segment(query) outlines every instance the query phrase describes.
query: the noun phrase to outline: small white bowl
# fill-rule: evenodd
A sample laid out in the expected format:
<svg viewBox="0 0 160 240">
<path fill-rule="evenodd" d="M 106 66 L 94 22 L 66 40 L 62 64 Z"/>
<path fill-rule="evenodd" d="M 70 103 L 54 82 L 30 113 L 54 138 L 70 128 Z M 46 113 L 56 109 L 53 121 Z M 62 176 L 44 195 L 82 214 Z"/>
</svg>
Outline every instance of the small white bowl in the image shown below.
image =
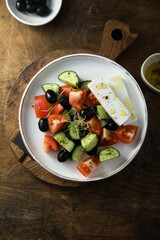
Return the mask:
<svg viewBox="0 0 160 240">
<path fill-rule="evenodd" d="M 158 93 L 160 93 L 160 90 L 156 88 L 148 82 L 148 81 L 145 76 L 145 72 L 149 65 L 150 66 L 152 63 L 160 61 L 160 53 L 156 53 L 151 55 L 144 61 L 143 65 L 142 63 L 141 72 L 141 76 L 145 84 L 153 90 Z"/>
<path fill-rule="evenodd" d="M 6 0 L 6 4 L 9 11 L 12 15 L 14 17 L 19 21 L 24 24 L 34 26 L 40 26 L 48 23 L 54 19 L 57 15 L 60 10 L 62 4 L 62 0 L 49 0 L 47 1 L 47 5 L 50 9 L 51 10 L 50 14 L 44 17 L 38 16 L 36 13 L 32 14 L 26 11 L 22 12 L 18 11 L 16 8 L 16 0 Z"/>
</svg>

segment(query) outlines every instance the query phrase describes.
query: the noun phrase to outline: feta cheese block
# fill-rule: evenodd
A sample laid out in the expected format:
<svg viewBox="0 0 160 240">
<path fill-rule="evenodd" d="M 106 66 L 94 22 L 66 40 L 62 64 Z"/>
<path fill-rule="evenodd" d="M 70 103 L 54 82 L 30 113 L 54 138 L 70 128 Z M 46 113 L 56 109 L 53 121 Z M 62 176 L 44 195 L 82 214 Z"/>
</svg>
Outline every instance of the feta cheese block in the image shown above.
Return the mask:
<svg viewBox="0 0 160 240">
<path fill-rule="evenodd" d="M 88 84 L 88 86 L 91 91 L 95 96 L 106 111 L 115 122 L 120 126 L 129 119 L 130 115 L 131 115 L 129 111 L 125 106 L 120 100 L 121 99 L 117 98 L 115 94 L 108 84 L 101 78 L 97 78 Z"/>
<path fill-rule="evenodd" d="M 109 84 L 109 85 L 112 89 L 116 95 L 123 103 L 128 109 L 130 111 L 131 115 L 127 121 L 126 120 L 125 124 L 129 124 L 137 120 L 137 119 L 132 103 L 130 99 L 126 88 L 124 83 L 122 79 L 118 74 L 117 76 L 116 76 L 109 78 L 105 79 L 106 83 Z"/>
</svg>

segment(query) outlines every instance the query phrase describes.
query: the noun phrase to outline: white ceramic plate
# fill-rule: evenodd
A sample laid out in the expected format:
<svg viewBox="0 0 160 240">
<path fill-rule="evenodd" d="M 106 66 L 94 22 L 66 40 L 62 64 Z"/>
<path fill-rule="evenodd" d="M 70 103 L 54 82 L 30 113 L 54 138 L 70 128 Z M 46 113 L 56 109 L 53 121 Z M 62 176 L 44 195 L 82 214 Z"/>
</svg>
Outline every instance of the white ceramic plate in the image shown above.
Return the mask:
<svg viewBox="0 0 160 240">
<path fill-rule="evenodd" d="M 130 163 L 131 161 L 136 155 L 141 147 L 146 134 L 148 119 L 147 109 L 144 97 L 139 86 L 134 78 L 122 67 L 110 59 L 96 55 L 90 54 L 73 54 L 56 59 L 47 65 L 38 72 L 29 83 L 22 97 L 19 112 L 19 121 L 20 131 L 25 145 L 32 158 L 34 159 L 48 171 L 57 176 L 68 180 L 79 181 L 93 181 L 103 179 L 117 173 Z M 120 157 L 101 163 L 96 170 L 89 175 L 86 179 L 75 167 L 79 164 L 69 160 L 63 163 L 58 162 L 56 158 L 58 152 L 51 152 L 47 153 L 43 152 L 43 139 L 45 134 L 38 129 L 38 119 L 35 118 L 34 108 L 30 105 L 34 103 L 34 96 L 44 94 L 41 85 L 45 83 L 58 83 L 60 86 L 64 84 L 58 80 L 57 75 L 66 70 L 75 70 L 82 80 L 92 80 L 100 76 L 106 78 L 115 75 L 120 75 L 123 79 L 136 112 L 137 117 L 137 121 L 132 124 L 139 125 L 139 129 L 133 142 L 130 144 L 119 143 L 113 146 L 118 149 L 120 153 Z"/>
<path fill-rule="evenodd" d="M 14 17 L 19 21 L 27 25 L 36 26 L 40 26 L 48 23 L 54 19 L 56 17 L 60 10 L 62 4 L 62 0 L 49 0 L 47 1 L 47 5 L 50 9 L 51 10 L 50 14 L 44 17 L 38 16 L 36 13 L 32 14 L 26 11 L 22 12 L 18 11 L 16 8 L 16 1 L 18 0 L 6 0 L 6 4 L 9 11 L 12 15 Z"/>
</svg>

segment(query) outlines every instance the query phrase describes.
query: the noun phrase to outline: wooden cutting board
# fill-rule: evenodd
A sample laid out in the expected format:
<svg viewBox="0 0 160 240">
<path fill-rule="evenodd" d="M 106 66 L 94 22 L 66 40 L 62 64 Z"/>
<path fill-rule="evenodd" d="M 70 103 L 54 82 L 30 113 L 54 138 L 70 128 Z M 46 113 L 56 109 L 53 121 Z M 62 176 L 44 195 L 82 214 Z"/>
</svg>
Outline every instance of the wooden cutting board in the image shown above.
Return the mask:
<svg viewBox="0 0 160 240">
<path fill-rule="evenodd" d="M 53 51 L 31 63 L 31 64 L 24 69 L 14 83 L 8 95 L 5 106 L 4 120 L 4 124 L 8 141 L 18 161 L 22 163 L 24 167 L 28 169 L 31 172 L 37 177 L 42 180 L 50 183 L 62 186 L 71 186 L 73 187 L 80 186 L 84 183 L 70 181 L 59 178 L 48 172 L 35 161 L 28 156 L 18 147 L 11 141 L 16 135 L 19 131 L 18 118 L 18 113 L 20 101 L 23 93 L 27 85 L 32 78 L 40 69 L 53 60 L 65 55 L 79 53 L 91 53 L 96 54 L 115 60 L 118 55 L 131 44 L 135 41 L 138 35 L 130 26 L 116 20 L 109 20 L 106 24 L 104 30 L 101 44 L 99 52 L 95 52 L 85 49 L 62 49 Z"/>
</svg>

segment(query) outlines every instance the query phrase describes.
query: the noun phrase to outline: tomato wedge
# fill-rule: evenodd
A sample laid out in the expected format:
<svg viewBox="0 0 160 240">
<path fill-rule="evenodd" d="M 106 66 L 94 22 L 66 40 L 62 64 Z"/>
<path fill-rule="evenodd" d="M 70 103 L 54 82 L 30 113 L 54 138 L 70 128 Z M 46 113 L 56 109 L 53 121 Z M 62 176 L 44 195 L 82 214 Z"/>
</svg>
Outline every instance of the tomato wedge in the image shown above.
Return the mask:
<svg viewBox="0 0 160 240">
<path fill-rule="evenodd" d="M 74 88 L 69 85 L 64 85 L 60 87 L 60 91 L 61 95 L 68 97 L 69 97 L 69 94 Z"/>
<path fill-rule="evenodd" d="M 34 102 L 34 106 L 35 110 L 36 118 L 45 118 L 47 117 L 49 113 L 53 113 L 58 114 L 63 111 L 63 107 L 60 103 L 56 103 L 50 104 L 46 99 L 45 95 L 38 95 L 40 96 L 35 96 Z"/>
<path fill-rule="evenodd" d="M 59 145 L 57 141 L 53 138 L 51 137 L 53 136 L 47 135 L 44 136 L 44 141 L 43 146 L 44 152 L 55 151 L 59 150 Z"/>
<path fill-rule="evenodd" d="M 77 91 L 75 90 L 70 92 L 69 95 L 69 101 L 70 105 L 79 111 L 81 110 L 84 104 L 84 102 L 86 98 L 87 94 L 87 90 L 83 90 L 85 89 L 81 90 L 77 90 Z"/>
<path fill-rule="evenodd" d="M 120 141 L 127 144 L 131 143 L 136 135 L 138 128 L 138 126 L 132 125 L 128 125 L 120 127 L 117 131 L 117 136 L 119 140 Z"/>
<path fill-rule="evenodd" d="M 97 155 L 93 155 L 91 156 L 80 163 L 77 167 L 78 170 L 86 177 L 92 172 L 96 169 L 100 162 L 98 157 Z"/>
<path fill-rule="evenodd" d="M 91 107 L 94 107 L 100 104 L 99 102 L 92 92 L 91 92 L 87 95 L 86 100 L 85 102 L 87 103 L 85 104 Z"/>
<path fill-rule="evenodd" d="M 97 117 L 94 115 L 94 116 L 90 118 L 91 119 L 84 121 L 88 124 L 89 128 L 89 131 L 98 135 L 98 136 L 101 135 L 101 124 Z"/>
<path fill-rule="evenodd" d="M 62 115 L 58 114 L 50 114 L 48 118 L 48 123 L 50 132 L 52 133 L 50 134 L 54 134 L 58 132 L 63 128 L 64 128 L 65 124 L 67 121 L 66 117 Z"/>
<path fill-rule="evenodd" d="M 102 135 L 101 133 L 100 139 L 98 145 L 101 146 L 110 146 L 115 144 L 119 141 L 118 140 L 116 133 L 109 130 L 105 128 L 102 129 Z"/>
</svg>

